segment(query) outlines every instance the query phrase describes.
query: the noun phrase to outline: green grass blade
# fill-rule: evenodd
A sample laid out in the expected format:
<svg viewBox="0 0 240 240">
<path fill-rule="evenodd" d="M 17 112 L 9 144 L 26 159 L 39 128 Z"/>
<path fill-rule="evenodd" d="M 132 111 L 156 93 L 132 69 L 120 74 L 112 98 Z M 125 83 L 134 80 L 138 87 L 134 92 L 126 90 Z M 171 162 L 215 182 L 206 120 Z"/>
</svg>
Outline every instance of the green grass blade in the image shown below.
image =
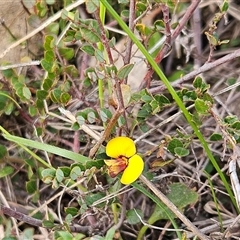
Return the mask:
<svg viewBox="0 0 240 240">
<path fill-rule="evenodd" d="M 28 139 L 27 139 L 20 137 L 14 136 L 10 134 L 4 129 L 0 126 L 0 129 L 3 133 L 3 137 L 8 140 L 17 144 L 20 146 L 25 146 L 41 150 L 46 151 L 53 154 L 72 160 L 76 162 L 79 162 L 83 164 L 90 160 L 89 158 L 79 154 L 73 152 L 69 150 L 63 149 L 58 147 L 43 143 Z"/>
</svg>

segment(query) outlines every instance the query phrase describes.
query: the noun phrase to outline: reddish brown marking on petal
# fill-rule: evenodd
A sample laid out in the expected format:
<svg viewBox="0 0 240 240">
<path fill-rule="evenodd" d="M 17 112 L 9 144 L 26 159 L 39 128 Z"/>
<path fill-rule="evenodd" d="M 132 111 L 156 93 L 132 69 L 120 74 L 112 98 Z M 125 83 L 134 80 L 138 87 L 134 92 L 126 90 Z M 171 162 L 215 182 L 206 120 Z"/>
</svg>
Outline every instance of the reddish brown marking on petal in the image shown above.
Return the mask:
<svg viewBox="0 0 240 240">
<path fill-rule="evenodd" d="M 112 164 L 109 163 L 111 163 L 109 160 L 108 163 L 108 175 L 109 173 L 110 177 L 114 178 L 115 177 L 120 173 L 124 171 L 128 164 L 128 159 L 125 157 L 121 156 L 117 158 L 118 159 L 113 160 L 112 159 Z"/>
</svg>

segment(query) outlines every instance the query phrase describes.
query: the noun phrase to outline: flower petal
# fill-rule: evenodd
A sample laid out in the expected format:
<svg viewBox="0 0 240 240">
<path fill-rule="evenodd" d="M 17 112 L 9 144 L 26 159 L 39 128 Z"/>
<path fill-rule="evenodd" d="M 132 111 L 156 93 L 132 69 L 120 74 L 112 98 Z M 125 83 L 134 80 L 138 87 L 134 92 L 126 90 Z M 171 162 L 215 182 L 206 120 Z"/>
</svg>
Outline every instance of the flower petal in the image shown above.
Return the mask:
<svg viewBox="0 0 240 240">
<path fill-rule="evenodd" d="M 129 157 L 133 156 L 136 152 L 136 147 L 132 139 L 122 136 L 121 137 L 117 137 L 112 139 L 107 143 L 106 150 L 106 154 L 110 157 L 114 158 L 118 158 L 120 156 L 124 156 L 129 158 Z"/>
<path fill-rule="evenodd" d="M 126 159 L 118 159 L 114 160 L 104 160 L 105 163 L 108 167 L 108 174 L 113 178 L 123 171 L 127 166 L 127 162 Z"/>
<path fill-rule="evenodd" d="M 127 185 L 127 184 L 131 184 L 133 182 L 140 176 L 142 172 L 144 167 L 144 163 L 142 158 L 138 155 L 137 154 L 133 156 L 127 161 L 129 161 L 128 165 L 124 171 L 121 178 L 121 183 Z"/>
</svg>

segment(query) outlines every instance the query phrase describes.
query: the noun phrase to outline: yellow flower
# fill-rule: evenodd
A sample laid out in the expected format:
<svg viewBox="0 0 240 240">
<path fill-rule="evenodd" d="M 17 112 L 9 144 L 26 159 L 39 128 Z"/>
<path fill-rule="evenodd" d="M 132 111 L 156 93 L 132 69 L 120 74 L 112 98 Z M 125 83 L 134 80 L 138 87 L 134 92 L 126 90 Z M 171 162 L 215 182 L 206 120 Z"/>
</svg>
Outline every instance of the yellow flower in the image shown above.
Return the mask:
<svg viewBox="0 0 240 240">
<path fill-rule="evenodd" d="M 144 163 L 142 158 L 137 154 L 136 153 L 136 147 L 132 139 L 131 139 L 127 137 L 117 137 L 112 139 L 108 142 L 108 143 L 106 147 L 106 154 L 113 159 L 109 160 L 105 160 L 105 163 L 108 167 L 108 172 L 111 177 L 114 177 L 120 173 L 123 172 L 123 173 L 120 180 L 122 184 L 130 184 L 136 180 L 141 174 L 143 170 L 144 166 Z"/>
</svg>

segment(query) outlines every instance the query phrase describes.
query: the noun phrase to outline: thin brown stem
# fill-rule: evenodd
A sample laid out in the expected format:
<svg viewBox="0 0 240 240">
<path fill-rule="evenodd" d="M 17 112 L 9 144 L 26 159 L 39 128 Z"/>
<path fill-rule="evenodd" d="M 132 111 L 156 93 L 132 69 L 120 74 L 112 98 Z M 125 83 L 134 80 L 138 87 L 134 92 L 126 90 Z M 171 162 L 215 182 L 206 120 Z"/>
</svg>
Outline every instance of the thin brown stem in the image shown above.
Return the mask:
<svg viewBox="0 0 240 240">
<path fill-rule="evenodd" d="M 135 8 L 136 0 L 132 0 L 131 2 L 130 0 L 129 11 L 129 28 L 133 33 L 135 25 L 134 21 L 135 21 L 136 12 Z M 132 42 L 132 41 L 128 36 L 126 47 L 126 52 L 125 56 L 123 60 L 124 64 L 125 65 L 129 63 L 131 58 Z M 127 81 L 127 79 L 124 80 Z"/>
<path fill-rule="evenodd" d="M 90 150 L 89 157 L 89 158 L 93 158 L 99 148 L 104 141 L 108 138 L 111 133 L 112 128 L 113 128 L 121 114 L 122 114 L 123 110 L 119 109 L 117 109 L 115 113 L 110 120 L 106 128 L 101 137 L 97 142 L 94 147 Z"/>
<path fill-rule="evenodd" d="M 110 48 L 109 44 L 108 43 L 108 39 L 105 33 L 105 30 L 99 15 L 99 10 L 94 13 L 94 16 L 97 21 L 98 22 L 101 34 L 101 40 L 104 47 L 108 56 L 109 63 L 113 65 L 114 63 Z"/>
<path fill-rule="evenodd" d="M 167 53 L 168 53 L 171 46 L 176 39 L 178 37 L 185 25 L 189 20 L 193 14 L 193 13 L 201 1 L 202 0 L 195 0 L 197 1 L 192 1 L 191 5 L 188 8 L 186 12 L 182 18 L 179 22 L 178 26 L 176 28 L 173 32 L 171 36 L 170 42 L 166 42 L 169 41 L 169 38 L 166 38 L 165 44 L 163 46 L 160 51 L 157 55 L 155 59 L 156 63 L 158 63 L 159 64 Z M 147 85 L 149 85 L 151 78 L 154 72 L 154 71 L 151 67 L 145 76 L 143 81 L 140 87 L 141 88 L 147 87 Z M 165 28 L 168 27 L 168 23 L 167 25 L 165 21 Z M 164 13 L 167 14 L 167 12 Z"/>
<path fill-rule="evenodd" d="M 113 59 L 109 45 L 108 39 L 105 32 L 104 27 L 100 18 L 99 14 L 99 10 L 97 11 L 96 11 L 94 15 L 99 25 L 99 26 L 101 33 L 102 44 L 103 44 L 107 53 L 109 59 L 109 63 L 113 65 L 114 65 L 114 63 Z M 126 123 L 126 128 L 127 126 L 127 119 L 125 111 L 123 111 L 124 109 L 124 104 L 121 87 L 121 83 L 117 77 L 113 80 L 115 80 L 116 94 L 118 102 L 118 107 L 117 114 L 118 115 L 118 113 L 122 113 L 125 119 Z M 102 140 L 104 141 L 106 138 Z M 100 143 L 99 147 L 101 145 Z M 90 155 L 92 155 L 91 153 Z M 119 117 L 120 115 L 118 116 Z"/>
</svg>

